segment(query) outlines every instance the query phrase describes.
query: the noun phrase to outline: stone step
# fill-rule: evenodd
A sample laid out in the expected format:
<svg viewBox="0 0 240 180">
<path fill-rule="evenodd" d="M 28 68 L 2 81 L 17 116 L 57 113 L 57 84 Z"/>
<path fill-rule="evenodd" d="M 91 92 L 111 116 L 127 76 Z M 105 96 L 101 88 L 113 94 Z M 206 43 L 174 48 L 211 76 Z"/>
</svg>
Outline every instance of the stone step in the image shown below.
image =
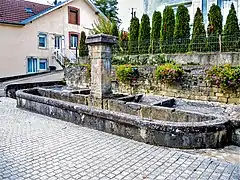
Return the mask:
<svg viewBox="0 0 240 180">
<path fill-rule="evenodd" d="M 240 128 L 235 130 L 234 129 L 232 136 L 232 143 L 235 145 L 240 147 Z"/>
</svg>

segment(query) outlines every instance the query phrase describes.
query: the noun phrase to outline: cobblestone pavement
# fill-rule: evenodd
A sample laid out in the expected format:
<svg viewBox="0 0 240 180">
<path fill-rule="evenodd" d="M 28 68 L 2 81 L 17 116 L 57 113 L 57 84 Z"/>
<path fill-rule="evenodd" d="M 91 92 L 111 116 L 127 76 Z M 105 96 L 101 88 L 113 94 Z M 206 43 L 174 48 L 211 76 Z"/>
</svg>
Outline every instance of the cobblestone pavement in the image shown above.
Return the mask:
<svg viewBox="0 0 240 180">
<path fill-rule="evenodd" d="M 206 157 L 193 155 L 186 153 L 166 148 L 153 146 L 116 136 L 82 127 L 66 122 L 25 111 L 15 108 L 15 100 L 0 97 L 0 179 L 11 179 L 15 180 L 26 179 L 32 179 L 36 180 L 41 179 L 51 180 L 56 179 L 66 179 L 64 180 L 78 179 L 82 180 L 89 179 L 106 179 L 123 180 L 140 179 L 144 180 L 155 179 L 167 179 L 171 180 L 178 179 L 186 179 L 193 180 L 198 179 L 221 180 L 225 180 L 229 179 L 234 180 L 240 179 L 239 166 L 224 162 L 217 161 Z"/>
</svg>

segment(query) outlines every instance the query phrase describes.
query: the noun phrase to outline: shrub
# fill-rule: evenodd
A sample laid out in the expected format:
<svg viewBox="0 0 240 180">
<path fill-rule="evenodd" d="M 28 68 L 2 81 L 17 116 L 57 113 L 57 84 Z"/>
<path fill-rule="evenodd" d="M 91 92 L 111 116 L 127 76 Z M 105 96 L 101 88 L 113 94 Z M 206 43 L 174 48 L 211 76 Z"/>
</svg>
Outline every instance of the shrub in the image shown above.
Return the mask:
<svg viewBox="0 0 240 180">
<path fill-rule="evenodd" d="M 117 67 L 116 74 L 119 81 L 123 83 L 128 83 L 129 85 L 132 81 L 133 80 L 138 78 L 139 76 L 138 71 L 136 67 L 131 65 L 121 65 Z"/>
<path fill-rule="evenodd" d="M 239 40 L 240 32 L 238 22 L 238 20 L 235 8 L 233 3 L 232 2 L 231 8 L 227 17 L 226 23 L 224 27 L 223 46 L 223 50 L 226 51 L 235 51 L 239 49 Z"/>
<path fill-rule="evenodd" d="M 128 32 L 124 31 L 121 31 L 119 39 L 120 51 L 124 54 L 126 54 L 128 51 L 128 43 L 129 37 L 128 36 Z"/>
<path fill-rule="evenodd" d="M 175 19 L 174 10 L 169 6 L 168 6 L 164 9 L 163 14 L 163 22 L 161 32 L 161 48 L 163 53 L 172 53 L 174 48 L 172 47 L 173 45 L 174 30 L 175 24 Z"/>
<path fill-rule="evenodd" d="M 154 11 L 154 13 L 152 19 L 152 23 L 151 40 L 150 45 L 149 52 L 153 54 L 155 53 L 159 53 L 160 51 L 160 33 L 162 17 L 161 16 L 161 12 L 157 11 Z"/>
<path fill-rule="evenodd" d="M 191 51 L 203 52 L 206 51 L 206 33 L 203 20 L 203 15 L 200 9 L 201 8 L 197 8 L 197 11 L 194 17 L 193 30 L 192 38 L 190 46 Z"/>
<path fill-rule="evenodd" d="M 139 33 L 139 39 L 138 37 L 139 45 L 139 53 L 144 54 L 148 53 L 148 51 L 150 44 L 150 33 L 151 29 L 150 24 L 150 20 L 147 14 L 143 14 L 141 21 L 141 23 Z"/>
<path fill-rule="evenodd" d="M 161 83 L 165 83 L 169 84 L 174 83 L 181 80 L 183 74 L 183 70 L 181 65 L 179 65 L 172 63 L 169 63 L 161 65 L 156 69 L 156 76 L 157 80 L 161 82 Z"/>
<path fill-rule="evenodd" d="M 116 22 L 113 22 L 111 26 L 111 35 L 118 37 L 119 35 L 118 28 Z"/>
<path fill-rule="evenodd" d="M 214 4 L 213 4 L 210 9 L 208 15 L 208 19 L 209 23 L 207 33 L 208 31 L 208 49 L 209 47 L 211 51 L 219 51 L 220 48 L 219 43 L 219 36 L 222 32 L 222 26 L 223 16 L 221 14 L 221 10 L 219 6 Z"/>
<path fill-rule="evenodd" d="M 189 26 L 190 20 L 190 16 L 187 8 L 183 5 L 179 5 L 177 9 L 176 17 L 176 21 L 174 33 L 174 40 L 175 52 L 177 52 L 184 53 L 188 51 L 188 47 L 190 42 L 190 24 Z"/>
<path fill-rule="evenodd" d="M 138 43 L 139 27 L 139 19 L 136 17 L 135 17 L 131 19 L 130 28 L 129 43 L 129 53 L 132 54 L 137 54 L 138 52 Z"/>
<path fill-rule="evenodd" d="M 229 65 L 226 65 L 222 66 L 214 66 L 209 70 L 207 70 L 207 75 L 206 79 L 212 84 L 210 85 L 215 85 L 223 89 L 224 90 L 235 90 L 239 88 L 240 80 L 240 66 L 234 66 L 236 67 Z"/>
<path fill-rule="evenodd" d="M 85 42 L 86 40 L 86 35 L 84 31 L 82 31 L 80 37 L 79 53 L 80 58 L 81 57 L 88 56 L 88 47 Z"/>
<path fill-rule="evenodd" d="M 96 22 L 95 20 L 92 26 L 92 30 L 89 32 L 92 34 L 111 34 L 111 30 L 112 24 L 110 21 L 110 20 L 107 19 L 103 16 L 101 14 Z"/>
</svg>

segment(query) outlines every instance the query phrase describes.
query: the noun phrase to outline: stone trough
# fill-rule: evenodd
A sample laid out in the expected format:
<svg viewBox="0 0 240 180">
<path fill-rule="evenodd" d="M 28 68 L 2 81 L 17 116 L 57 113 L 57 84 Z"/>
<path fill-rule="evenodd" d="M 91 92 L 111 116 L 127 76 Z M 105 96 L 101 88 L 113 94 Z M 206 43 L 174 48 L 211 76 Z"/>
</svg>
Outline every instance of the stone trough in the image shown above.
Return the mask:
<svg viewBox="0 0 240 180">
<path fill-rule="evenodd" d="M 21 108 L 63 120 L 94 129 L 118 135 L 135 140 L 155 145 L 179 148 L 219 148 L 224 146 L 229 143 L 231 134 L 230 127 L 230 122 L 226 118 L 209 116 L 205 116 L 197 113 L 189 114 L 189 112 L 179 111 L 175 115 L 171 108 L 169 108 L 158 106 L 154 114 L 151 105 L 141 105 L 143 109 L 142 108 L 141 114 L 145 111 L 146 117 L 138 115 L 132 115 L 115 106 L 115 108 L 119 110 L 113 111 L 112 101 L 121 103 L 121 100 L 115 99 L 104 99 L 105 104 L 103 109 L 92 106 L 89 104 L 89 95 L 68 93 L 68 97 L 62 93 L 47 89 L 41 88 L 33 88 L 35 89 L 22 90 L 17 92 L 17 106 Z M 158 119 L 150 118 L 155 115 Z M 181 123 L 179 120 L 179 113 L 181 116 Z M 188 122 L 183 120 L 188 118 Z M 73 100 L 76 102 L 69 102 Z"/>
</svg>

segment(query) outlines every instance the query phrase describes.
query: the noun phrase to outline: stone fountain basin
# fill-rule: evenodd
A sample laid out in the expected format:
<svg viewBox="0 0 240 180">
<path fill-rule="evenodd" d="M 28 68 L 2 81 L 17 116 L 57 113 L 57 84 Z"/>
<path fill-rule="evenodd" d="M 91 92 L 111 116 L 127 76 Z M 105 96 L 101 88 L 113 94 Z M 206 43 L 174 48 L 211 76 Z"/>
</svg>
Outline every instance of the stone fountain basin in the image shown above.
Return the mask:
<svg viewBox="0 0 240 180">
<path fill-rule="evenodd" d="M 228 119 L 221 117 L 217 117 L 206 119 L 203 121 L 195 121 L 187 122 L 173 121 L 161 120 L 157 120 L 153 118 L 148 118 L 111 110 L 111 101 L 118 101 L 114 99 L 104 100 L 108 104 L 107 109 L 102 109 L 77 103 L 70 102 L 65 100 L 61 100 L 53 97 L 47 97 L 47 92 L 48 90 L 40 88 L 35 88 L 33 89 L 23 90 L 17 91 L 17 107 L 39 113 L 45 115 L 74 123 L 83 126 L 121 136 L 131 139 L 155 145 L 179 148 L 220 148 L 228 144 L 231 138 L 228 136 L 231 132 L 231 124 Z M 76 97 L 76 95 L 69 92 L 70 96 Z M 157 107 L 160 108 L 167 108 L 165 107 Z M 88 96 L 87 94 L 82 96 Z"/>
</svg>

